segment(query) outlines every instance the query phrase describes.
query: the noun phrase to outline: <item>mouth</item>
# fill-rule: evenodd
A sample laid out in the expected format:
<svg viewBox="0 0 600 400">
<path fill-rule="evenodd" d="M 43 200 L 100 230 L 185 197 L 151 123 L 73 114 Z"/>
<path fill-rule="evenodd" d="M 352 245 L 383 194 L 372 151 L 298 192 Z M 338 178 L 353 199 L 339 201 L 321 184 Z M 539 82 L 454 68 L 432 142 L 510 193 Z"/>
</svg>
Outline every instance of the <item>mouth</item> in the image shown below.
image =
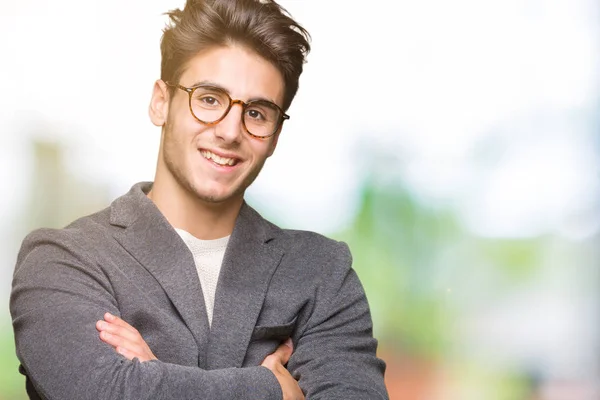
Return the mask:
<svg viewBox="0 0 600 400">
<path fill-rule="evenodd" d="M 240 161 L 238 158 L 221 156 L 214 153 L 205 149 L 200 149 L 200 154 L 206 159 L 213 162 L 219 166 L 232 166 L 236 165 Z"/>
</svg>

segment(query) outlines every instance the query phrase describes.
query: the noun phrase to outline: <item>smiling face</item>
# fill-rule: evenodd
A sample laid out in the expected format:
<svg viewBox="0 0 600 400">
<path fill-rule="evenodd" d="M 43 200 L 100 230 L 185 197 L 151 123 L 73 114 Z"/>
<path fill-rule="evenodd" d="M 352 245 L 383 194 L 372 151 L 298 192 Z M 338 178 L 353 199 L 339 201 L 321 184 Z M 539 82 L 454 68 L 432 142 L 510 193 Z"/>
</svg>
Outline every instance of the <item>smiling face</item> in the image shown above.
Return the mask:
<svg viewBox="0 0 600 400">
<path fill-rule="evenodd" d="M 189 106 L 189 95 L 184 90 L 176 89 L 170 98 L 165 83 L 159 80 L 154 89 L 150 112 L 153 123 L 163 127 L 155 185 L 159 184 L 177 190 L 171 190 L 194 198 L 204 203 L 241 205 L 244 192 L 257 176 L 267 159 L 274 151 L 279 133 L 266 139 L 257 139 L 248 134 L 244 128 L 241 103 L 234 104 L 227 115 L 218 124 L 208 125 L 200 122 L 191 114 Z M 213 48 L 200 53 L 189 61 L 178 83 L 186 88 L 202 84 L 222 89 L 232 98 L 246 102 L 259 99 L 271 101 L 281 107 L 284 97 L 284 82 L 281 73 L 269 62 L 241 46 Z"/>
</svg>

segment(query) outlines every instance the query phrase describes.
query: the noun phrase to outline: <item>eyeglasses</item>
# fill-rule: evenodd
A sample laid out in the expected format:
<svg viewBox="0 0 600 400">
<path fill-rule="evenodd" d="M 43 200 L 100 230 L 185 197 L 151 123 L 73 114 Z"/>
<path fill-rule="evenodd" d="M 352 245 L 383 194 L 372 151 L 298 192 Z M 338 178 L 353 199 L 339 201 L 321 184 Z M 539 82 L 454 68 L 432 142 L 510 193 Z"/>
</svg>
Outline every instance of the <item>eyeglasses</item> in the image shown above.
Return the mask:
<svg viewBox="0 0 600 400">
<path fill-rule="evenodd" d="M 215 125 L 224 119 L 235 103 L 242 105 L 243 116 L 242 122 L 246 131 L 252 136 L 259 139 L 266 139 L 274 135 L 282 125 L 283 121 L 290 118 L 279 106 L 269 101 L 263 100 L 254 100 L 247 102 L 240 100 L 233 100 L 223 89 L 208 85 L 201 85 L 193 87 L 186 87 L 179 84 L 175 84 L 164 82 L 169 86 L 180 89 L 188 93 L 189 97 L 189 105 L 190 111 L 195 118 L 200 122 L 207 125 Z"/>
</svg>

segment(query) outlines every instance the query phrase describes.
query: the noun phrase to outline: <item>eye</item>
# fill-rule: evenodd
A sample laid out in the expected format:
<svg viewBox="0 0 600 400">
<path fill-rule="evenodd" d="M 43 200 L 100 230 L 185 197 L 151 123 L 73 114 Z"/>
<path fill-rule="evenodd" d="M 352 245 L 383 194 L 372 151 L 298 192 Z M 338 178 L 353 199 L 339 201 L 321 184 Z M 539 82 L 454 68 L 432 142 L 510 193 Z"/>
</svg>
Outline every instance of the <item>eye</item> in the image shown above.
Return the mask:
<svg viewBox="0 0 600 400">
<path fill-rule="evenodd" d="M 255 120 L 264 120 L 265 118 L 265 117 L 259 110 L 252 108 L 254 109 L 248 109 L 247 111 L 247 115 L 251 118 Z"/>
<path fill-rule="evenodd" d="M 228 106 L 228 96 L 217 89 L 209 87 L 197 87 L 194 92 L 193 101 L 193 105 L 196 107 L 208 110 L 221 109 Z"/>
<path fill-rule="evenodd" d="M 218 105 L 219 103 L 218 99 L 214 98 L 216 97 L 208 96 L 204 96 L 199 99 L 201 102 L 207 105 L 212 106 Z"/>
<path fill-rule="evenodd" d="M 272 123 L 278 121 L 279 117 L 279 109 L 273 104 L 269 102 L 261 101 L 254 101 L 249 104 L 246 110 L 246 118 L 255 123 Z"/>
</svg>

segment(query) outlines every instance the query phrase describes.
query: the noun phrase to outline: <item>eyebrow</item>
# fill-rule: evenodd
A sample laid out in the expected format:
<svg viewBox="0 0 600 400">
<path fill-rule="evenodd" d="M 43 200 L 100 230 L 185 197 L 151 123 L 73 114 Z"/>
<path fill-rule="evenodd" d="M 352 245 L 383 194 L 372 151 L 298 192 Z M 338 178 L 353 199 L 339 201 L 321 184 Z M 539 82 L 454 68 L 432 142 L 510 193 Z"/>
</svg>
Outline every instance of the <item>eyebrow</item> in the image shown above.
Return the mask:
<svg viewBox="0 0 600 400">
<path fill-rule="evenodd" d="M 201 80 L 203 81 L 199 81 L 195 82 L 192 86 L 189 87 L 193 88 L 201 86 L 206 86 L 220 90 L 226 93 L 232 98 L 231 93 L 228 89 L 217 83 L 212 81 L 206 80 Z M 255 97 L 247 100 L 246 102 L 255 101 L 264 101 L 272 103 L 277 105 L 277 103 L 272 99 L 270 99 L 266 97 Z"/>
</svg>

